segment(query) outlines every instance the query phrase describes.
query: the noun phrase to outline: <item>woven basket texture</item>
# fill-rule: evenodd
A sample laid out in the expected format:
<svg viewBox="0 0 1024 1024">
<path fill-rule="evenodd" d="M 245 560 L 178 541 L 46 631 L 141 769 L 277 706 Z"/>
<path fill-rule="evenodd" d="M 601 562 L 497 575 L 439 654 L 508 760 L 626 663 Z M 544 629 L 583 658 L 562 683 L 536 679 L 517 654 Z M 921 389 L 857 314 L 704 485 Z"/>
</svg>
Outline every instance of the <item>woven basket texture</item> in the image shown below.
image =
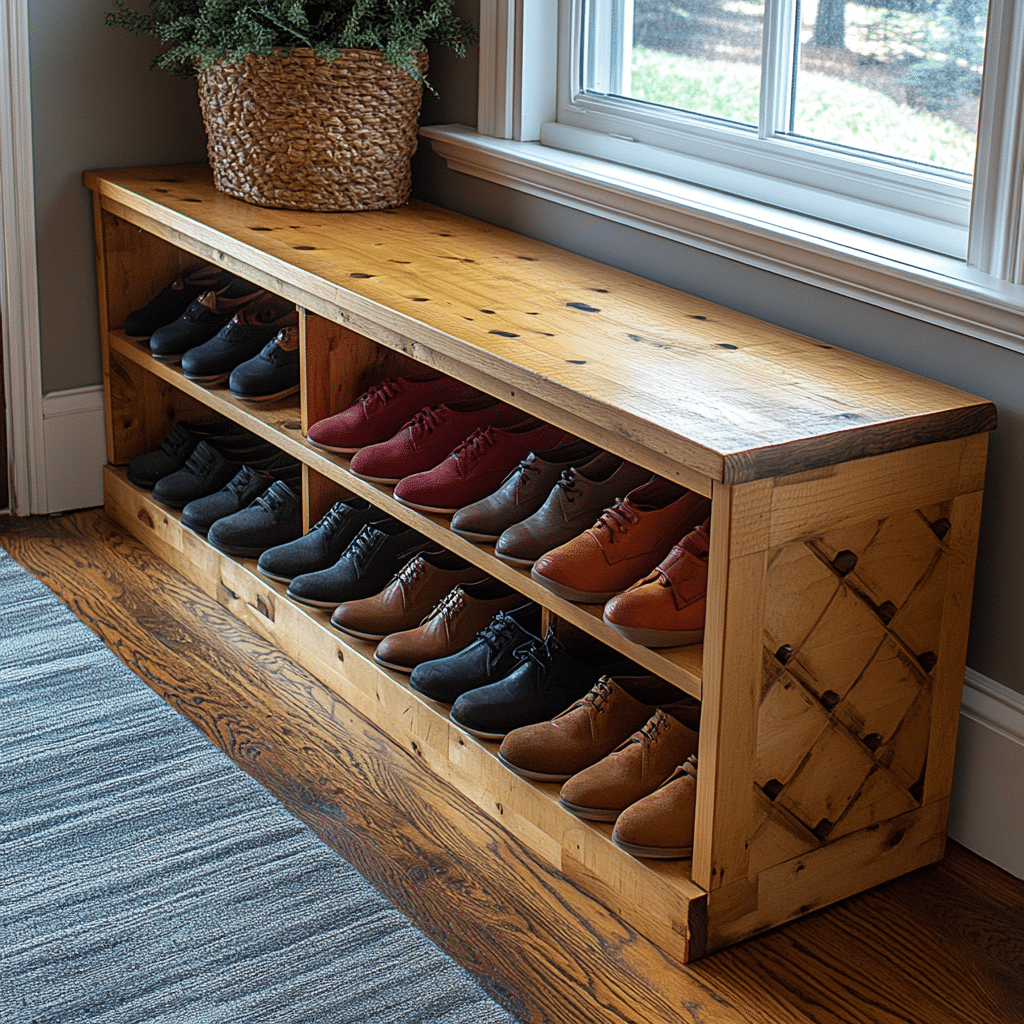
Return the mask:
<svg viewBox="0 0 1024 1024">
<path fill-rule="evenodd" d="M 423 83 L 385 61 L 378 50 L 343 50 L 335 61 L 318 58 L 312 50 L 285 55 L 257 56 L 215 65 L 200 74 L 199 95 L 216 189 L 260 206 L 327 212 L 390 208 L 408 202 L 411 186 L 410 160 L 415 150 Z M 421 73 L 427 70 L 427 53 L 423 50 L 417 58 Z"/>
</svg>

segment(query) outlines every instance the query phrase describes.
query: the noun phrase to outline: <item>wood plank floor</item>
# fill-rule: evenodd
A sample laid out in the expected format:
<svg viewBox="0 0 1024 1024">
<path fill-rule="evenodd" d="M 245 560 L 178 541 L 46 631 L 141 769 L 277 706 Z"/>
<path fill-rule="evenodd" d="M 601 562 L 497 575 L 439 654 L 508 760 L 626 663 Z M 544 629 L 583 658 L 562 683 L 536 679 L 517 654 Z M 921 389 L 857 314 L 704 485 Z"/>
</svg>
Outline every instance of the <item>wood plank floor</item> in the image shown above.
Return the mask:
<svg viewBox="0 0 1024 1024">
<path fill-rule="evenodd" d="M 581 894 L 577 907 L 580 934 L 550 934 L 543 911 L 544 869 L 498 826 L 481 825 L 468 805 L 442 817 L 429 813 L 432 777 L 326 688 L 113 525 L 98 509 L 54 517 L 0 518 L 0 544 L 52 589 L 119 657 L 356 867 L 450 955 L 476 973 L 486 989 L 525 1021 L 555 1024 L 743 1024 L 946 1024 L 1013 1024 L 1024 1021 L 1024 884 L 951 842 L 943 862 L 684 967 L 673 962 L 625 928 L 616 948 L 587 943 L 587 916 L 603 912 Z M 509 860 L 506 891 L 482 891 L 472 872 L 473 860 L 485 857 Z M 631 969 L 642 963 L 641 975 L 665 978 L 659 991 L 631 983 Z M 572 980 L 568 988 L 551 982 L 556 972 Z"/>
</svg>

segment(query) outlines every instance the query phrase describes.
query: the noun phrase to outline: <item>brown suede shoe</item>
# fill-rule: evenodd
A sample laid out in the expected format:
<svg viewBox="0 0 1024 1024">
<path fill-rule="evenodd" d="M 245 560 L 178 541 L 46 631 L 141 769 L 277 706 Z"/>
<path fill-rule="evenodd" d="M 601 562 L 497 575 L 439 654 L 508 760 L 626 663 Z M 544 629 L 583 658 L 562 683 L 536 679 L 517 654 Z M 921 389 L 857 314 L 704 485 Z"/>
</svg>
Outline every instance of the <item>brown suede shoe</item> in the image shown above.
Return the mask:
<svg viewBox="0 0 1024 1024">
<path fill-rule="evenodd" d="M 520 567 L 529 567 L 543 554 L 587 530 L 608 505 L 651 478 L 650 472 L 609 453 L 602 453 L 581 467 L 565 469 L 538 511 L 503 531 L 495 546 L 495 554 L 501 560 Z"/>
<path fill-rule="evenodd" d="M 603 619 L 627 639 L 650 648 L 658 648 L 697 643 L 703 641 L 707 599 L 709 536 L 709 519 L 684 537 L 652 572 L 612 599 L 605 605 Z"/>
<path fill-rule="evenodd" d="M 679 697 L 679 689 L 652 675 L 631 677 L 602 677 L 584 697 L 550 721 L 514 729 L 505 736 L 498 753 L 499 760 L 517 774 L 540 781 L 564 781 L 607 755 L 646 723 L 661 704 Z"/>
<path fill-rule="evenodd" d="M 656 790 L 681 763 L 697 752 L 700 704 L 692 698 L 685 699 L 658 709 L 642 728 L 602 760 L 571 777 L 561 788 L 560 803 L 579 817 L 600 821 L 614 821 L 626 808 Z"/>
<path fill-rule="evenodd" d="M 584 533 L 540 557 L 533 567 L 532 577 L 556 595 L 571 601 L 590 603 L 603 602 L 623 591 L 658 565 L 676 542 L 710 515 L 710 500 L 671 481 L 656 477 L 606 509 L 598 521 Z"/>
<path fill-rule="evenodd" d="M 634 856 L 661 859 L 687 859 L 692 857 L 695 827 L 697 756 L 691 756 L 654 792 L 633 804 L 620 814 L 612 834 L 613 843 Z"/>
<path fill-rule="evenodd" d="M 447 551 L 422 553 L 410 560 L 395 576 L 380 593 L 367 598 L 344 602 L 337 607 L 331 617 L 331 624 L 343 632 L 365 639 L 381 639 L 389 634 L 416 628 L 443 597 L 460 584 L 482 583 L 488 578 L 483 571 Z"/>
<path fill-rule="evenodd" d="M 374 653 L 374 660 L 388 668 L 402 672 L 411 672 L 419 663 L 452 655 L 472 643 L 499 611 L 514 613 L 527 607 L 531 603 L 525 597 L 498 581 L 488 578 L 483 583 L 458 585 L 442 599 L 426 619 L 417 627 L 387 635 L 380 643 Z"/>
</svg>

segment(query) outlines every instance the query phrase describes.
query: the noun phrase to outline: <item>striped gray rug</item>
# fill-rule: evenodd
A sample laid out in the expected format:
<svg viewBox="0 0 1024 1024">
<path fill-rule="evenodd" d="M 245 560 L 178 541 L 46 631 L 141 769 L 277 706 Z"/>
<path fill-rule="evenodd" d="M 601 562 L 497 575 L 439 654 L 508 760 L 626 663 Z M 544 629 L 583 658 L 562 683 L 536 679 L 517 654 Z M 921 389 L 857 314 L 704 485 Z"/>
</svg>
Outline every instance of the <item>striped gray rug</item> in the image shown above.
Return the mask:
<svg viewBox="0 0 1024 1024">
<path fill-rule="evenodd" d="M 56 597 L 0 549 L 0 1022 L 12 1024 L 514 1024 L 510 1016 L 356 872 L 119 661 Z"/>
</svg>

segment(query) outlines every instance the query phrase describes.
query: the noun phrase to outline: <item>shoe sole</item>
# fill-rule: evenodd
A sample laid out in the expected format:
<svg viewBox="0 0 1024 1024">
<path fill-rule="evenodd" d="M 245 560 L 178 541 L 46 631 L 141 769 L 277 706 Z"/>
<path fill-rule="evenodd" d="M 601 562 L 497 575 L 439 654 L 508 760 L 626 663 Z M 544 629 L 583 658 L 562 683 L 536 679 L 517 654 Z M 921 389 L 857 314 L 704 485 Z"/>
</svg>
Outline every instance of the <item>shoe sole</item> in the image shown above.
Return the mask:
<svg viewBox="0 0 1024 1024">
<path fill-rule="evenodd" d="M 614 590 L 603 592 L 587 592 L 573 589 L 553 581 L 542 575 L 534 568 L 531 572 L 532 579 L 557 596 L 575 603 L 600 604 L 619 594 L 622 590 Z"/>
<path fill-rule="evenodd" d="M 383 659 L 379 658 L 375 652 L 373 657 L 375 662 L 383 667 L 406 675 L 410 674 L 415 666 L 406 666 L 390 662 Z"/>
<path fill-rule="evenodd" d="M 340 600 L 332 600 L 326 601 L 307 598 L 294 594 L 288 589 L 286 596 L 299 603 L 312 607 L 323 609 L 333 609 L 343 602 Z"/>
<path fill-rule="evenodd" d="M 398 496 L 394 495 L 396 501 L 407 507 L 420 512 L 428 514 L 452 515 L 462 506 L 444 508 L 423 505 L 409 501 Z M 380 482 L 388 482 L 386 481 L 377 481 Z"/>
<path fill-rule="evenodd" d="M 627 843 L 618 839 L 613 832 L 612 839 L 616 846 L 635 857 L 655 859 L 692 859 L 693 847 L 669 847 L 663 848 L 644 846 Z"/>
<path fill-rule="evenodd" d="M 516 774 L 535 781 L 544 782 L 560 783 L 568 780 L 575 773 L 565 774 L 549 774 L 530 771 L 514 764 L 504 758 L 499 751 L 498 755 L 498 759 L 501 764 Z"/>
<path fill-rule="evenodd" d="M 625 638 L 639 645 L 654 649 L 689 645 L 702 642 L 704 637 L 704 629 L 692 630 L 662 630 L 651 628 L 622 626 L 611 621 L 604 615 L 602 620 Z"/>
<path fill-rule="evenodd" d="M 209 543 L 220 552 L 236 557 L 257 558 L 267 550 L 267 547 L 247 548 L 243 548 L 221 545 L 207 539 Z"/>
<path fill-rule="evenodd" d="M 191 382 L 203 385 L 207 385 L 224 382 L 230 377 L 230 372 L 206 376 L 194 376 L 184 373 L 185 378 Z"/>
<path fill-rule="evenodd" d="M 370 641 L 379 641 L 389 634 L 375 634 L 358 631 L 346 626 L 339 625 L 332 619 L 330 623 L 332 627 L 340 632 L 358 639 Z"/>
<path fill-rule="evenodd" d="M 392 486 L 398 483 L 401 478 L 387 478 L 364 475 L 350 469 L 351 474 L 359 479 L 372 483 Z"/>
<path fill-rule="evenodd" d="M 607 822 L 615 821 L 623 811 L 617 810 L 587 807 L 573 804 L 561 798 L 559 799 L 560 805 L 578 817 L 588 820 Z"/>
<path fill-rule="evenodd" d="M 500 534 L 489 534 L 479 533 L 451 527 L 452 532 L 466 539 L 476 542 L 495 542 L 500 536 Z"/>
<path fill-rule="evenodd" d="M 295 576 L 287 577 L 269 572 L 257 565 L 257 571 L 259 572 L 267 578 L 279 583 L 291 583 Z"/>
<path fill-rule="evenodd" d="M 489 740 L 500 740 L 504 738 L 509 730 L 502 732 L 486 731 L 472 727 L 463 723 L 453 716 L 449 715 L 450 721 L 459 728 L 468 733 L 479 738 Z"/>
<path fill-rule="evenodd" d="M 151 354 L 154 359 L 163 363 L 169 364 L 180 363 L 183 353 L 172 355 L 161 355 L 151 351 Z"/>
<path fill-rule="evenodd" d="M 298 392 L 301 388 L 298 385 L 273 394 L 265 395 L 247 395 L 233 391 L 230 392 L 235 399 L 255 403 L 276 401 L 290 396 Z"/>
<path fill-rule="evenodd" d="M 350 447 L 335 447 L 313 441 L 307 437 L 306 439 L 307 443 L 316 448 L 325 451 L 338 454 L 352 455 L 361 449 Z"/>
<path fill-rule="evenodd" d="M 530 569 L 535 563 L 537 558 L 526 559 L 518 558 L 504 554 L 495 551 L 495 557 L 499 560 L 505 563 L 516 567 Z"/>
</svg>

